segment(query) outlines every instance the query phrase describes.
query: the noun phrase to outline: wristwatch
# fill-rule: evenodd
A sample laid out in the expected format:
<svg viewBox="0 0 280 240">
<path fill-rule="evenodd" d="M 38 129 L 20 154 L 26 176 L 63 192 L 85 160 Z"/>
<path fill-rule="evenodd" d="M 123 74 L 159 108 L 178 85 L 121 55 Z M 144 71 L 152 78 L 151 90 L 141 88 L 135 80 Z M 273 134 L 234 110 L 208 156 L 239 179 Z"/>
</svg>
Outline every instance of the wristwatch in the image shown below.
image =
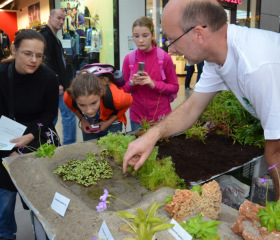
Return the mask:
<svg viewBox="0 0 280 240">
<path fill-rule="evenodd" d="M 133 81 L 131 79 L 129 82 L 130 87 L 131 86 L 133 86 Z"/>
</svg>

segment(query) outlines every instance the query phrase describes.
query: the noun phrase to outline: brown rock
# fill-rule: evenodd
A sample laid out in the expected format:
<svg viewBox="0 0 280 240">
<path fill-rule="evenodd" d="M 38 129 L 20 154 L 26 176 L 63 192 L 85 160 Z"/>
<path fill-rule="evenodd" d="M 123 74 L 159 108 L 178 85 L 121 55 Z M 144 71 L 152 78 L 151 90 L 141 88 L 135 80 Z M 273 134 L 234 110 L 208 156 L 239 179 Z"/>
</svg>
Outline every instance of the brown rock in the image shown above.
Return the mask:
<svg viewBox="0 0 280 240">
<path fill-rule="evenodd" d="M 253 203 L 249 201 L 245 201 L 240 207 L 239 211 L 239 215 L 237 219 L 235 221 L 231 228 L 233 232 L 234 232 L 245 239 L 246 240 L 280 240 L 280 232 L 279 232 L 275 230 L 273 232 L 269 233 L 265 227 L 261 227 L 260 223 L 260 219 L 257 216 L 258 211 L 259 213 L 259 208 L 264 208 L 263 206 Z"/>
</svg>

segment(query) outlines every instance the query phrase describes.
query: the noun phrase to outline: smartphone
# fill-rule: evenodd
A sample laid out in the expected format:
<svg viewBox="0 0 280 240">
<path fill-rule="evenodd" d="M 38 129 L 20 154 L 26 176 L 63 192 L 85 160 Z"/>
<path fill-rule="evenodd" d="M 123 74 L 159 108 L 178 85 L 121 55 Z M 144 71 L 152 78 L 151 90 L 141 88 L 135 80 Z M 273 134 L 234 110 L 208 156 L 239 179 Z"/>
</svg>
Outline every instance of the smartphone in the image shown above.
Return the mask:
<svg viewBox="0 0 280 240">
<path fill-rule="evenodd" d="M 138 69 L 137 73 L 142 76 L 144 71 L 145 63 L 146 62 L 138 62 Z"/>
<path fill-rule="evenodd" d="M 92 126 L 92 131 L 97 131 L 101 129 L 99 125 L 93 125 L 92 123 L 91 128 Z"/>
</svg>

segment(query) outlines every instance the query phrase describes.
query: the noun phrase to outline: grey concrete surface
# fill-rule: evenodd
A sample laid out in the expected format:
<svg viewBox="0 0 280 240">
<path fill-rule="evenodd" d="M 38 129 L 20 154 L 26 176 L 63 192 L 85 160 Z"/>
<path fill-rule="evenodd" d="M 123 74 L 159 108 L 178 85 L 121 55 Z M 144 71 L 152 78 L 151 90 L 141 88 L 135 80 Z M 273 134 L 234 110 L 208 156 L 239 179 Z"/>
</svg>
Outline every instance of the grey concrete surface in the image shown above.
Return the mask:
<svg viewBox="0 0 280 240">
<path fill-rule="evenodd" d="M 24 210 L 20 199 L 18 195 L 17 197 L 15 213 L 18 230 L 17 231 L 17 240 L 35 240 L 32 223 L 31 222 L 30 212 L 28 210 Z M 172 109 L 173 109 L 183 102 L 184 100 L 188 98 L 192 91 L 186 90 L 185 90 L 184 86 L 185 76 L 178 76 L 178 78 L 180 86 L 178 94 L 178 98 L 173 101 L 172 105 Z M 61 139 L 62 139 L 62 129 L 61 118 L 59 114 L 58 119 L 58 121 L 56 127 L 57 132 Z M 78 127 L 78 120 L 77 122 L 77 137 L 76 142 L 82 142 L 82 136 L 81 131 Z M 197 74 L 195 73 L 194 73 L 190 84 L 191 88 L 194 88 L 196 82 L 196 78 Z M 128 120 L 127 132 L 131 130 L 130 125 Z M 126 117 L 129 119 L 129 116 Z"/>
</svg>

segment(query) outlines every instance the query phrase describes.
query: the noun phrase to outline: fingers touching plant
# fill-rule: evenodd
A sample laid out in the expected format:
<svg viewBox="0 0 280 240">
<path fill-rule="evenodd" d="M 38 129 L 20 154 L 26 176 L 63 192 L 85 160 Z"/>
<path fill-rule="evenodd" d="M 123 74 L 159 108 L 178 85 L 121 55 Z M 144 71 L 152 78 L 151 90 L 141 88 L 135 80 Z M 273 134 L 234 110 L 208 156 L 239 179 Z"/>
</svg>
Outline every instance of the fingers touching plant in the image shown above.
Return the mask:
<svg viewBox="0 0 280 240">
<path fill-rule="evenodd" d="M 164 223 L 170 218 L 161 219 L 160 217 L 156 217 L 155 214 L 158 208 L 164 205 L 163 203 L 158 204 L 157 201 L 147 208 L 145 212 L 140 208 L 138 206 L 136 214 L 124 211 L 120 211 L 116 212 L 117 216 L 124 220 L 125 224 L 120 227 L 119 230 L 134 236 L 134 238 L 125 238 L 132 240 L 151 240 L 155 232 L 171 228 L 175 225 L 173 224 Z M 101 202 L 96 206 L 97 211 L 100 212 L 107 210 L 107 204 L 111 204 L 111 202 L 107 200 L 110 196 L 123 202 L 122 200 L 115 197 L 109 194 L 107 189 L 105 189 L 103 194 L 100 198 Z M 128 203 L 127 205 L 131 207 Z"/>
</svg>

